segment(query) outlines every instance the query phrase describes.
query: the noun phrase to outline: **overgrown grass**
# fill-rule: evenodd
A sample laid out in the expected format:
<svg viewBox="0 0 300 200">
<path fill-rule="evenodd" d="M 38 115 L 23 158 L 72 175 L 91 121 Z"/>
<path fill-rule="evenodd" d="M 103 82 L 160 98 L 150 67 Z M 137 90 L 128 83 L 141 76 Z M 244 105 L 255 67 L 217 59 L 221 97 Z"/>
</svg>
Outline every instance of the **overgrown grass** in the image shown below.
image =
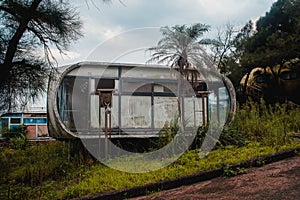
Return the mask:
<svg viewBox="0 0 300 200">
<path fill-rule="evenodd" d="M 31 190 L 29 198 L 36 198 L 36 195 L 39 194 L 39 197 L 45 199 L 65 199 L 78 197 L 90 194 L 93 194 L 138 186 L 163 180 L 172 179 L 202 171 L 216 169 L 222 167 L 226 168 L 227 166 L 251 159 L 257 157 L 300 146 L 299 142 L 295 142 L 276 148 L 269 146 L 264 146 L 258 143 L 250 143 L 246 146 L 238 148 L 233 146 L 228 146 L 211 152 L 204 158 L 200 160 L 198 150 L 192 150 L 187 152 L 174 163 L 167 167 L 153 172 L 137 174 L 138 173 L 128 173 L 115 170 L 98 163 L 84 170 L 77 171 L 74 175 L 70 175 L 65 178 L 65 181 L 45 181 L 43 185 L 39 185 L 34 188 L 23 187 L 23 192 Z M 130 165 L 130 162 L 121 164 L 125 165 Z M 43 191 L 40 193 L 33 193 L 32 190 L 38 192 Z M 141 160 L 142 165 L 146 160 Z M 74 172 L 73 170 L 68 173 Z"/>
<path fill-rule="evenodd" d="M 269 146 L 279 146 L 290 142 L 288 141 L 294 133 L 300 131 L 300 111 L 299 106 L 294 105 L 289 103 L 285 104 L 267 105 L 263 102 L 259 104 L 253 103 L 250 102 L 237 112 L 234 120 L 229 127 L 225 128 L 225 131 L 233 132 L 237 133 L 241 140 L 243 138 L 244 143 L 253 142 L 258 142 L 264 145 Z M 226 137 L 226 133 L 222 136 Z"/>
<path fill-rule="evenodd" d="M 0 183 L 0 199 L 27 199 L 38 198 L 42 196 L 47 188 L 58 183 L 63 184 L 67 184 L 66 177 L 70 183 L 78 177 L 83 169 L 87 168 L 91 163 L 86 163 L 82 155 L 74 152 L 77 146 L 77 142 L 72 142 L 52 142 L 40 144 L 34 144 L 29 146 L 25 149 L 16 149 L 6 148 L 0 149 Z"/>
<path fill-rule="evenodd" d="M 19 149 L 24 150 L 27 146 L 29 142 L 28 138 L 26 135 L 26 126 L 22 125 L 12 130 L 7 129 L 9 128 L 5 128 L 1 130 L 0 129 L 0 134 L 2 134 L 2 137 L 6 138 L 9 140 L 10 144 L 11 147 L 15 149 Z"/>
<path fill-rule="evenodd" d="M 105 166 L 88 158 L 78 152 L 78 146 L 71 143 L 63 142 L 53 142 L 45 144 L 28 146 L 25 150 L 9 149 L 5 148 L 0 151 L 1 166 L 0 175 L 0 199 L 66 199 L 80 196 L 133 187 L 168 179 L 172 179 L 206 170 L 216 169 L 222 167 L 227 170 L 227 166 L 261 156 L 296 147 L 300 147 L 300 143 L 298 138 L 293 137 L 293 133 L 300 131 L 300 109 L 287 104 L 282 106 L 278 105 L 270 107 L 264 104 L 257 105 L 250 103 L 240 109 L 236 115 L 233 123 L 223 131 L 218 143 L 218 147 L 203 158 L 199 156 L 199 150 L 191 150 L 182 155 L 178 160 L 167 167 L 152 172 L 144 173 L 128 173 L 115 170 Z M 136 157 L 135 164 L 142 167 L 145 162 L 149 163 L 151 160 L 140 160 Z M 131 158 L 126 158 L 124 162 L 116 164 L 128 165 L 129 168 L 132 163 Z M 244 169 L 238 172 L 232 171 L 228 168 L 227 175 L 244 172 Z M 201 129 L 201 137 L 205 136 L 205 129 Z M 120 162 L 116 160 L 111 162 Z"/>
</svg>

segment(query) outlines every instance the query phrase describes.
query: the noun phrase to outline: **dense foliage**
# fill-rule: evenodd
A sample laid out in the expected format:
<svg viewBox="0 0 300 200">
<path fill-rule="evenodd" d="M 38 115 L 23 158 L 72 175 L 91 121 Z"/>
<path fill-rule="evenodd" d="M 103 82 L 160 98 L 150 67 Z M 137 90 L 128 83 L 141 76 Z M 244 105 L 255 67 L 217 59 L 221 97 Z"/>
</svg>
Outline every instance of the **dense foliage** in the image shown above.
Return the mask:
<svg viewBox="0 0 300 200">
<path fill-rule="evenodd" d="M 228 76 L 238 90 L 239 84 L 242 78 L 245 74 L 249 75 L 252 69 L 258 67 L 267 68 L 272 71 L 272 75 L 274 80 L 275 88 L 279 86 L 278 79 L 278 75 L 285 64 L 300 57 L 300 16 L 299 12 L 300 8 L 300 0 L 279 0 L 274 2 L 270 10 L 258 19 L 255 24 L 251 21 L 245 24 L 245 26 L 239 30 L 234 29 L 229 23 L 226 27 L 224 31 L 219 32 L 215 43 L 213 43 L 212 50 L 215 61 L 219 68 L 220 72 Z M 245 96 L 246 90 L 246 84 L 244 84 L 243 93 L 242 95 Z M 248 75 L 245 82 L 248 83 Z M 299 74 L 296 78 L 299 79 Z"/>
<path fill-rule="evenodd" d="M 47 79 L 51 74 L 51 69 L 55 61 L 51 49 L 56 48 L 61 54 L 68 47 L 71 42 L 78 39 L 81 35 L 81 23 L 79 19 L 78 14 L 66 0 L 3 0 L 0 4 L 0 67 L 1 71 L 0 78 L 0 112 L 15 109 L 23 106 L 46 90 L 46 83 Z"/>
<path fill-rule="evenodd" d="M 285 62 L 295 58 L 299 58 L 300 54 L 300 16 L 299 12 L 300 6 L 300 0 L 279 0 L 273 4 L 269 12 L 264 16 L 259 19 L 256 24 L 256 33 L 250 38 L 246 41 L 245 46 L 245 52 L 241 59 L 242 65 L 247 66 L 259 66 L 261 67 L 274 66 L 278 64 L 282 64 Z"/>
</svg>

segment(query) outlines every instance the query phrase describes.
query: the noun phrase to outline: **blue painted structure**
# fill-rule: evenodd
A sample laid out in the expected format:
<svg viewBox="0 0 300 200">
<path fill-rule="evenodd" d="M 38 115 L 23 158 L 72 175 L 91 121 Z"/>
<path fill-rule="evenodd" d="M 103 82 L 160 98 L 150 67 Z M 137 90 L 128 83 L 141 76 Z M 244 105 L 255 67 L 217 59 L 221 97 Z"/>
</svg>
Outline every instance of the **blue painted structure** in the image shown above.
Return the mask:
<svg viewBox="0 0 300 200">
<path fill-rule="evenodd" d="M 27 126 L 27 134 L 29 138 L 31 138 L 48 137 L 47 120 L 47 116 L 45 112 L 18 112 L 14 113 L 6 113 L 0 116 L 0 129 L 7 129 L 11 131 L 23 125 Z"/>
</svg>

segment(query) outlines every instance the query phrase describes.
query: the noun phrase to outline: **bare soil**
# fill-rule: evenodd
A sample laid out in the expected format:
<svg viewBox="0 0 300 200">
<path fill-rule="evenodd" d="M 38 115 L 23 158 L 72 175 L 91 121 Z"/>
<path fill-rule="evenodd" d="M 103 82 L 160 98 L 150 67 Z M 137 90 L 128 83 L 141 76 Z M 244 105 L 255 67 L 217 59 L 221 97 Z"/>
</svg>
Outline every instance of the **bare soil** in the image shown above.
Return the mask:
<svg viewBox="0 0 300 200">
<path fill-rule="evenodd" d="M 188 186 L 177 188 L 170 190 L 158 192 L 150 195 L 134 198 L 131 200 L 155 200 L 200 199 L 212 199 L 235 200 L 246 199 L 283 200 L 281 199 L 290 200 L 300 200 L 300 156 L 298 156 L 256 168 L 250 168 L 248 173 L 232 177 L 220 177 Z"/>
</svg>

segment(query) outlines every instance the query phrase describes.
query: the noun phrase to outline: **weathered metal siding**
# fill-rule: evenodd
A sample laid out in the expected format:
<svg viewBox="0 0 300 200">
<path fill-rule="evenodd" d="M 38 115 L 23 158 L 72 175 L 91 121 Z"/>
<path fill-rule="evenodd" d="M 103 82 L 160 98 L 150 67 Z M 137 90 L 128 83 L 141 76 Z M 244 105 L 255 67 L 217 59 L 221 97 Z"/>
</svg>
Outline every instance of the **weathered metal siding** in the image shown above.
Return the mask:
<svg viewBox="0 0 300 200">
<path fill-rule="evenodd" d="M 121 107 L 122 107 L 121 112 L 121 128 L 151 128 L 151 98 L 148 96 L 122 96 Z"/>
<path fill-rule="evenodd" d="M 165 124 L 170 122 L 170 120 L 175 120 L 178 115 L 178 110 L 177 97 L 154 97 L 154 124 L 155 128 L 162 128 Z"/>
</svg>

